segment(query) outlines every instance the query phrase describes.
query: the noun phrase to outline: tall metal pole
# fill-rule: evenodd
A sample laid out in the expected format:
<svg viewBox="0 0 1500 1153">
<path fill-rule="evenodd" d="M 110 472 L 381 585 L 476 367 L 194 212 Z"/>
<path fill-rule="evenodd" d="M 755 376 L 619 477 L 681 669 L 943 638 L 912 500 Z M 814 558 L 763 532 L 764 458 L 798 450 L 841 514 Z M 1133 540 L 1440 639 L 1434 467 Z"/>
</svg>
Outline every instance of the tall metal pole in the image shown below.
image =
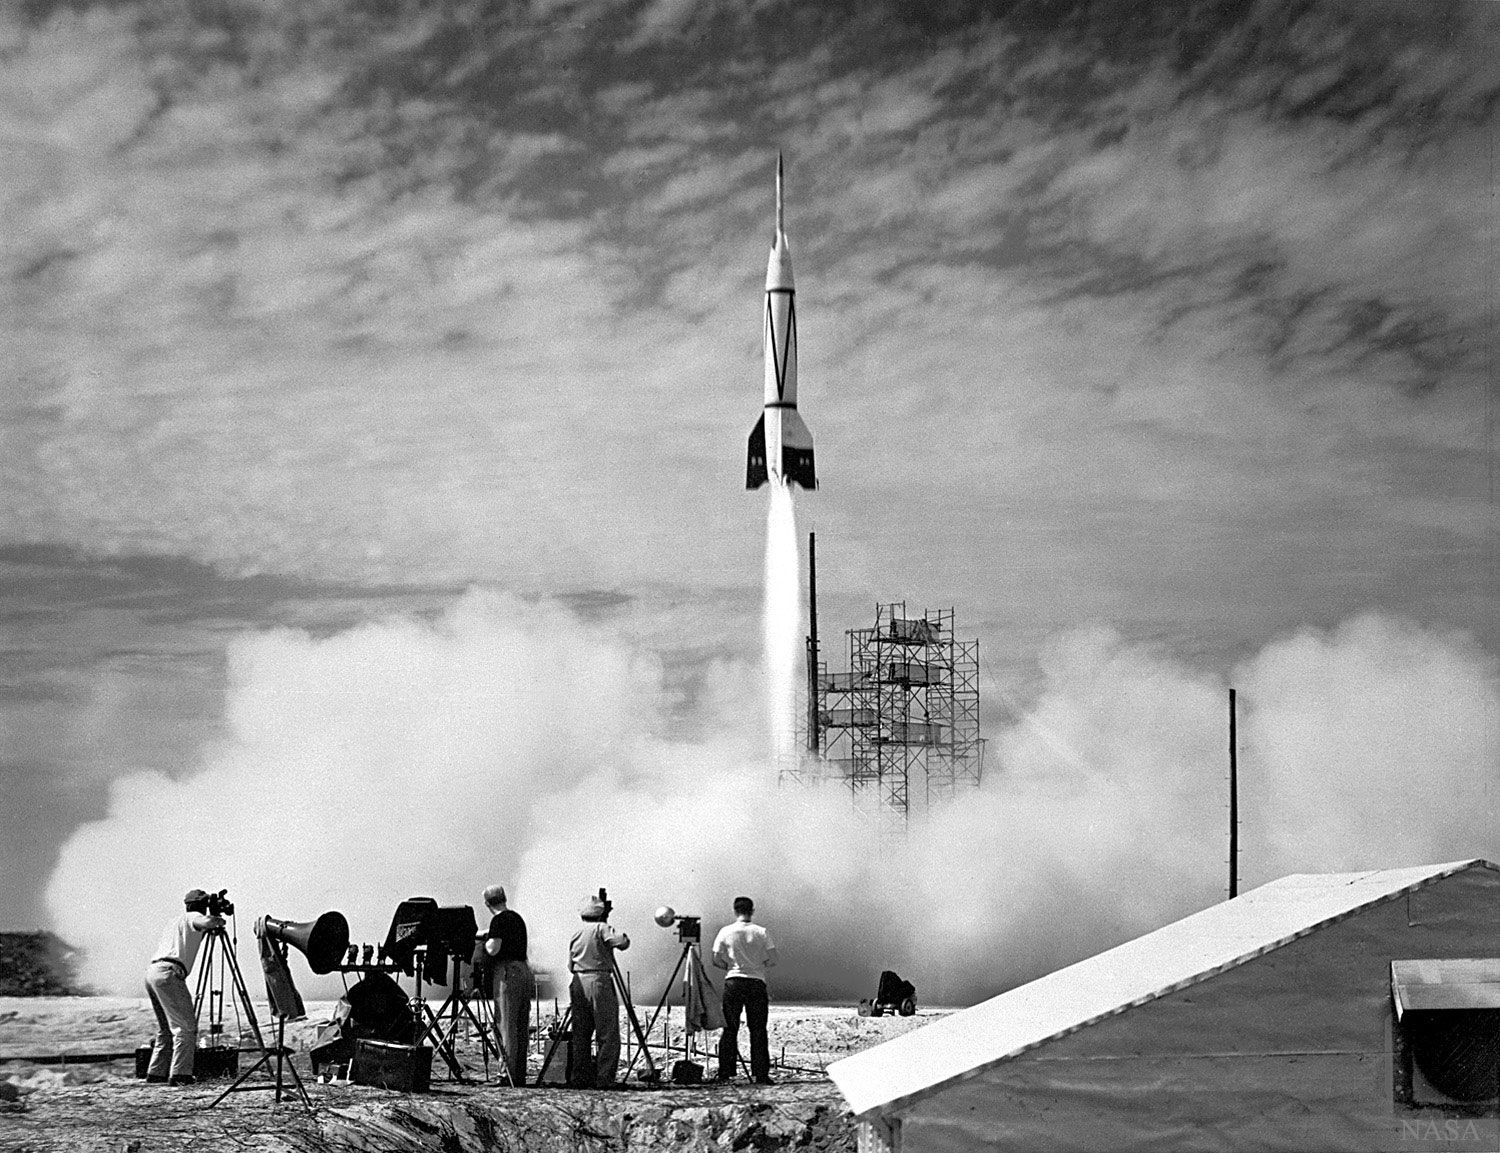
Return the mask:
<svg viewBox="0 0 1500 1153">
<path fill-rule="evenodd" d="M 815 532 L 809 532 L 809 620 L 810 630 L 807 644 L 808 666 L 808 751 L 815 755 L 820 753 L 821 737 L 818 720 L 818 654 L 815 540 Z"/>
<path fill-rule="evenodd" d="M 1236 689 L 1229 688 L 1229 751 L 1230 755 L 1229 794 L 1229 898 L 1237 897 L 1238 887 L 1237 865 L 1238 851 L 1237 746 L 1237 722 Z"/>
</svg>

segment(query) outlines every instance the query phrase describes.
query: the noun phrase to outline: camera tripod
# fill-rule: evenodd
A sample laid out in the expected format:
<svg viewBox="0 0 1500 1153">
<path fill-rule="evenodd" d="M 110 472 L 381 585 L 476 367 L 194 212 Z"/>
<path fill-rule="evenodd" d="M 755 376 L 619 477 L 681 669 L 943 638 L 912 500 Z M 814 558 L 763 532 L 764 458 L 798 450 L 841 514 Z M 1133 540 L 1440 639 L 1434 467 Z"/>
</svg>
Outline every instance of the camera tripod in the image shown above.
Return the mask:
<svg viewBox="0 0 1500 1153">
<path fill-rule="evenodd" d="M 695 1052 L 693 1027 L 687 1015 L 694 1004 L 706 1007 L 713 1003 L 708 999 L 716 995 L 701 959 L 701 939 L 679 928 L 682 949 L 662 993 L 661 999 L 652 1013 L 645 1031 L 649 1037 L 657 1021 L 667 1009 L 678 973 L 682 972 L 682 983 L 684 1014 L 683 1060 L 691 1060 Z M 649 1064 L 650 1057 L 643 1044 L 642 1050 Z M 626 1070 L 627 1077 L 634 1064 L 634 1058 Z"/>
<path fill-rule="evenodd" d="M 645 1058 L 647 1070 L 642 1079 L 653 1084 L 660 1080 L 660 1072 L 656 1067 L 647 1048 L 647 1037 L 641 1026 L 626 984 L 621 974 L 615 957 L 611 952 L 610 959 L 611 979 L 616 991 L 618 1001 L 624 1009 L 639 1047 L 639 1051 Z M 545 1054 L 534 1084 L 539 1087 L 544 1084 L 546 1074 L 554 1058 L 559 1045 L 570 1038 L 573 1015 L 571 1003 L 563 1015 L 558 1029 Z M 634 1057 L 621 1077 L 622 1082 L 634 1066 Z"/>
<path fill-rule="evenodd" d="M 285 1073 L 289 1071 L 297 1093 L 304 1105 L 311 1108 L 311 1101 L 296 1069 L 288 1060 L 292 1051 L 285 1046 L 285 1017 L 279 1016 L 275 1047 L 268 1047 L 255 1014 L 238 961 L 234 943 L 223 926 L 208 930 L 204 941 L 194 1004 L 195 1014 L 200 1017 L 205 1000 L 209 1006 L 209 1034 L 212 1039 L 223 1035 L 224 997 L 223 970 L 230 975 L 236 1006 L 242 1008 L 252 1031 L 260 1057 L 210 1104 L 210 1108 L 217 1106 L 231 1093 L 274 1089 L 276 1102 L 280 1104 L 285 1086 Z M 275 1063 L 274 1081 L 264 1084 L 246 1085 L 247 1078 L 263 1067 L 268 1070 L 273 1059 Z M 278 945 L 283 963 L 286 957 L 286 945 Z M 216 974 L 215 965 L 217 959 L 221 971 Z"/>
<path fill-rule="evenodd" d="M 431 1039 L 435 1049 L 442 1057 L 455 1081 L 466 1082 L 467 1078 L 455 1052 L 460 1023 L 467 1019 L 476 1029 L 480 1038 L 487 1079 L 491 1050 L 495 1051 L 507 1082 L 513 1085 L 503 1041 L 491 1032 L 480 1019 L 469 1000 L 464 998 L 461 991 L 461 958 L 456 954 L 452 954 L 452 975 L 449 995 L 435 1012 L 422 995 L 422 980 L 425 963 L 425 948 L 421 948 L 415 966 L 416 983 L 413 998 L 417 1019 L 423 1023 L 414 1043 L 418 1046 Z"/>
</svg>

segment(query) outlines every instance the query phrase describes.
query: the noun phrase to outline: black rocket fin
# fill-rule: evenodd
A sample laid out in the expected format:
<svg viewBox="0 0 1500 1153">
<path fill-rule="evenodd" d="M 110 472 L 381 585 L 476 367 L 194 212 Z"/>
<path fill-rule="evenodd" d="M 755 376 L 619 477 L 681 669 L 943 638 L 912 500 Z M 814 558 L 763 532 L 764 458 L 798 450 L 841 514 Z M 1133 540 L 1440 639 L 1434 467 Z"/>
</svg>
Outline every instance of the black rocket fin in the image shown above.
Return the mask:
<svg viewBox="0 0 1500 1153">
<path fill-rule="evenodd" d="M 749 437 L 748 445 L 746 490 L 757 489 L 768 482 L 765 428 L 765 416 L 763 411 Z"/>
</svg>

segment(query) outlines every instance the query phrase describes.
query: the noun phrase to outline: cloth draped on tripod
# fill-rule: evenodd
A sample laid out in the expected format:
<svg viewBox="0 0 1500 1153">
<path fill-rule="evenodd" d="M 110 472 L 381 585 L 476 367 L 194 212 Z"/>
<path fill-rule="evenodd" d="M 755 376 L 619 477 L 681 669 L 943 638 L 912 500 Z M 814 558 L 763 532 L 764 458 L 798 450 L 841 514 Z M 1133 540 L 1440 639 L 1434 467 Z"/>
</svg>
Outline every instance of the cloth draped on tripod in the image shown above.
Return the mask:
<svg viewBox="0 0 1500 1153">
<path fill-rule="evenodd" d="M 259 937 L 260 959 L 264 975 L 268 998 L 273 1016 L 286 1020 L 300 1020 L 306 1016 L 303 1001 L 295 985 L 284 954 L 266 934 Z"/>
<path fill-rule="evenodd" d="M 696 968 L 696 979 L 688 982 L 688 993 L 685 1005 L 685 1022 L 688 1030 L 705 1031 L 722 1029 L 725 1023 L 719 998 L 696 956 L 690 956 L 688 963 Z"/>
</svg>

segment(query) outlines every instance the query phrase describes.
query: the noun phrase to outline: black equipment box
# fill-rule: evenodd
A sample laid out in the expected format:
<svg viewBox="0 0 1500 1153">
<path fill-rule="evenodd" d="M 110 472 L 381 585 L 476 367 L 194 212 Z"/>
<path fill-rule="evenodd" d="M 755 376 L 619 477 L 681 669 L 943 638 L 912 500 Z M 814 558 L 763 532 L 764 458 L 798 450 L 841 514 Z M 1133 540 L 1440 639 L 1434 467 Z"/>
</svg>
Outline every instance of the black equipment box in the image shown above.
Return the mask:
<svg viewBox="0 0 1500 1153">
<path fill-rule="evenodd" d="M 689 1060 L 679 1060 L 674 1062 L 671 1071 L 671 1080 L 675 1083 L 681 1085 L 698 1085 L 703 1083 L 705 1069 L 702 1064 Z"/>
<path fill-rule="evenodd" d="M 196 1079 L 203 1080 L 233 1076 L 238 1072 L 239 1049 L 221 1046 L 200 1048 L 195 1051 L 193 1073 Z M 135 1077 L 142 1080 L 147 1076 L 153 1044 L 145 1044 L 135 1049 Z"/>
<path fill-rule="evenodd" d="M 432 1047 L 402 1045 L 361 1038 L 356 1041 L 349 1079 L 354 1083 L 409 1092 L 426 1092 L 430 1089 L 431 1068 L 433 1052 Z"/>
</svg>

